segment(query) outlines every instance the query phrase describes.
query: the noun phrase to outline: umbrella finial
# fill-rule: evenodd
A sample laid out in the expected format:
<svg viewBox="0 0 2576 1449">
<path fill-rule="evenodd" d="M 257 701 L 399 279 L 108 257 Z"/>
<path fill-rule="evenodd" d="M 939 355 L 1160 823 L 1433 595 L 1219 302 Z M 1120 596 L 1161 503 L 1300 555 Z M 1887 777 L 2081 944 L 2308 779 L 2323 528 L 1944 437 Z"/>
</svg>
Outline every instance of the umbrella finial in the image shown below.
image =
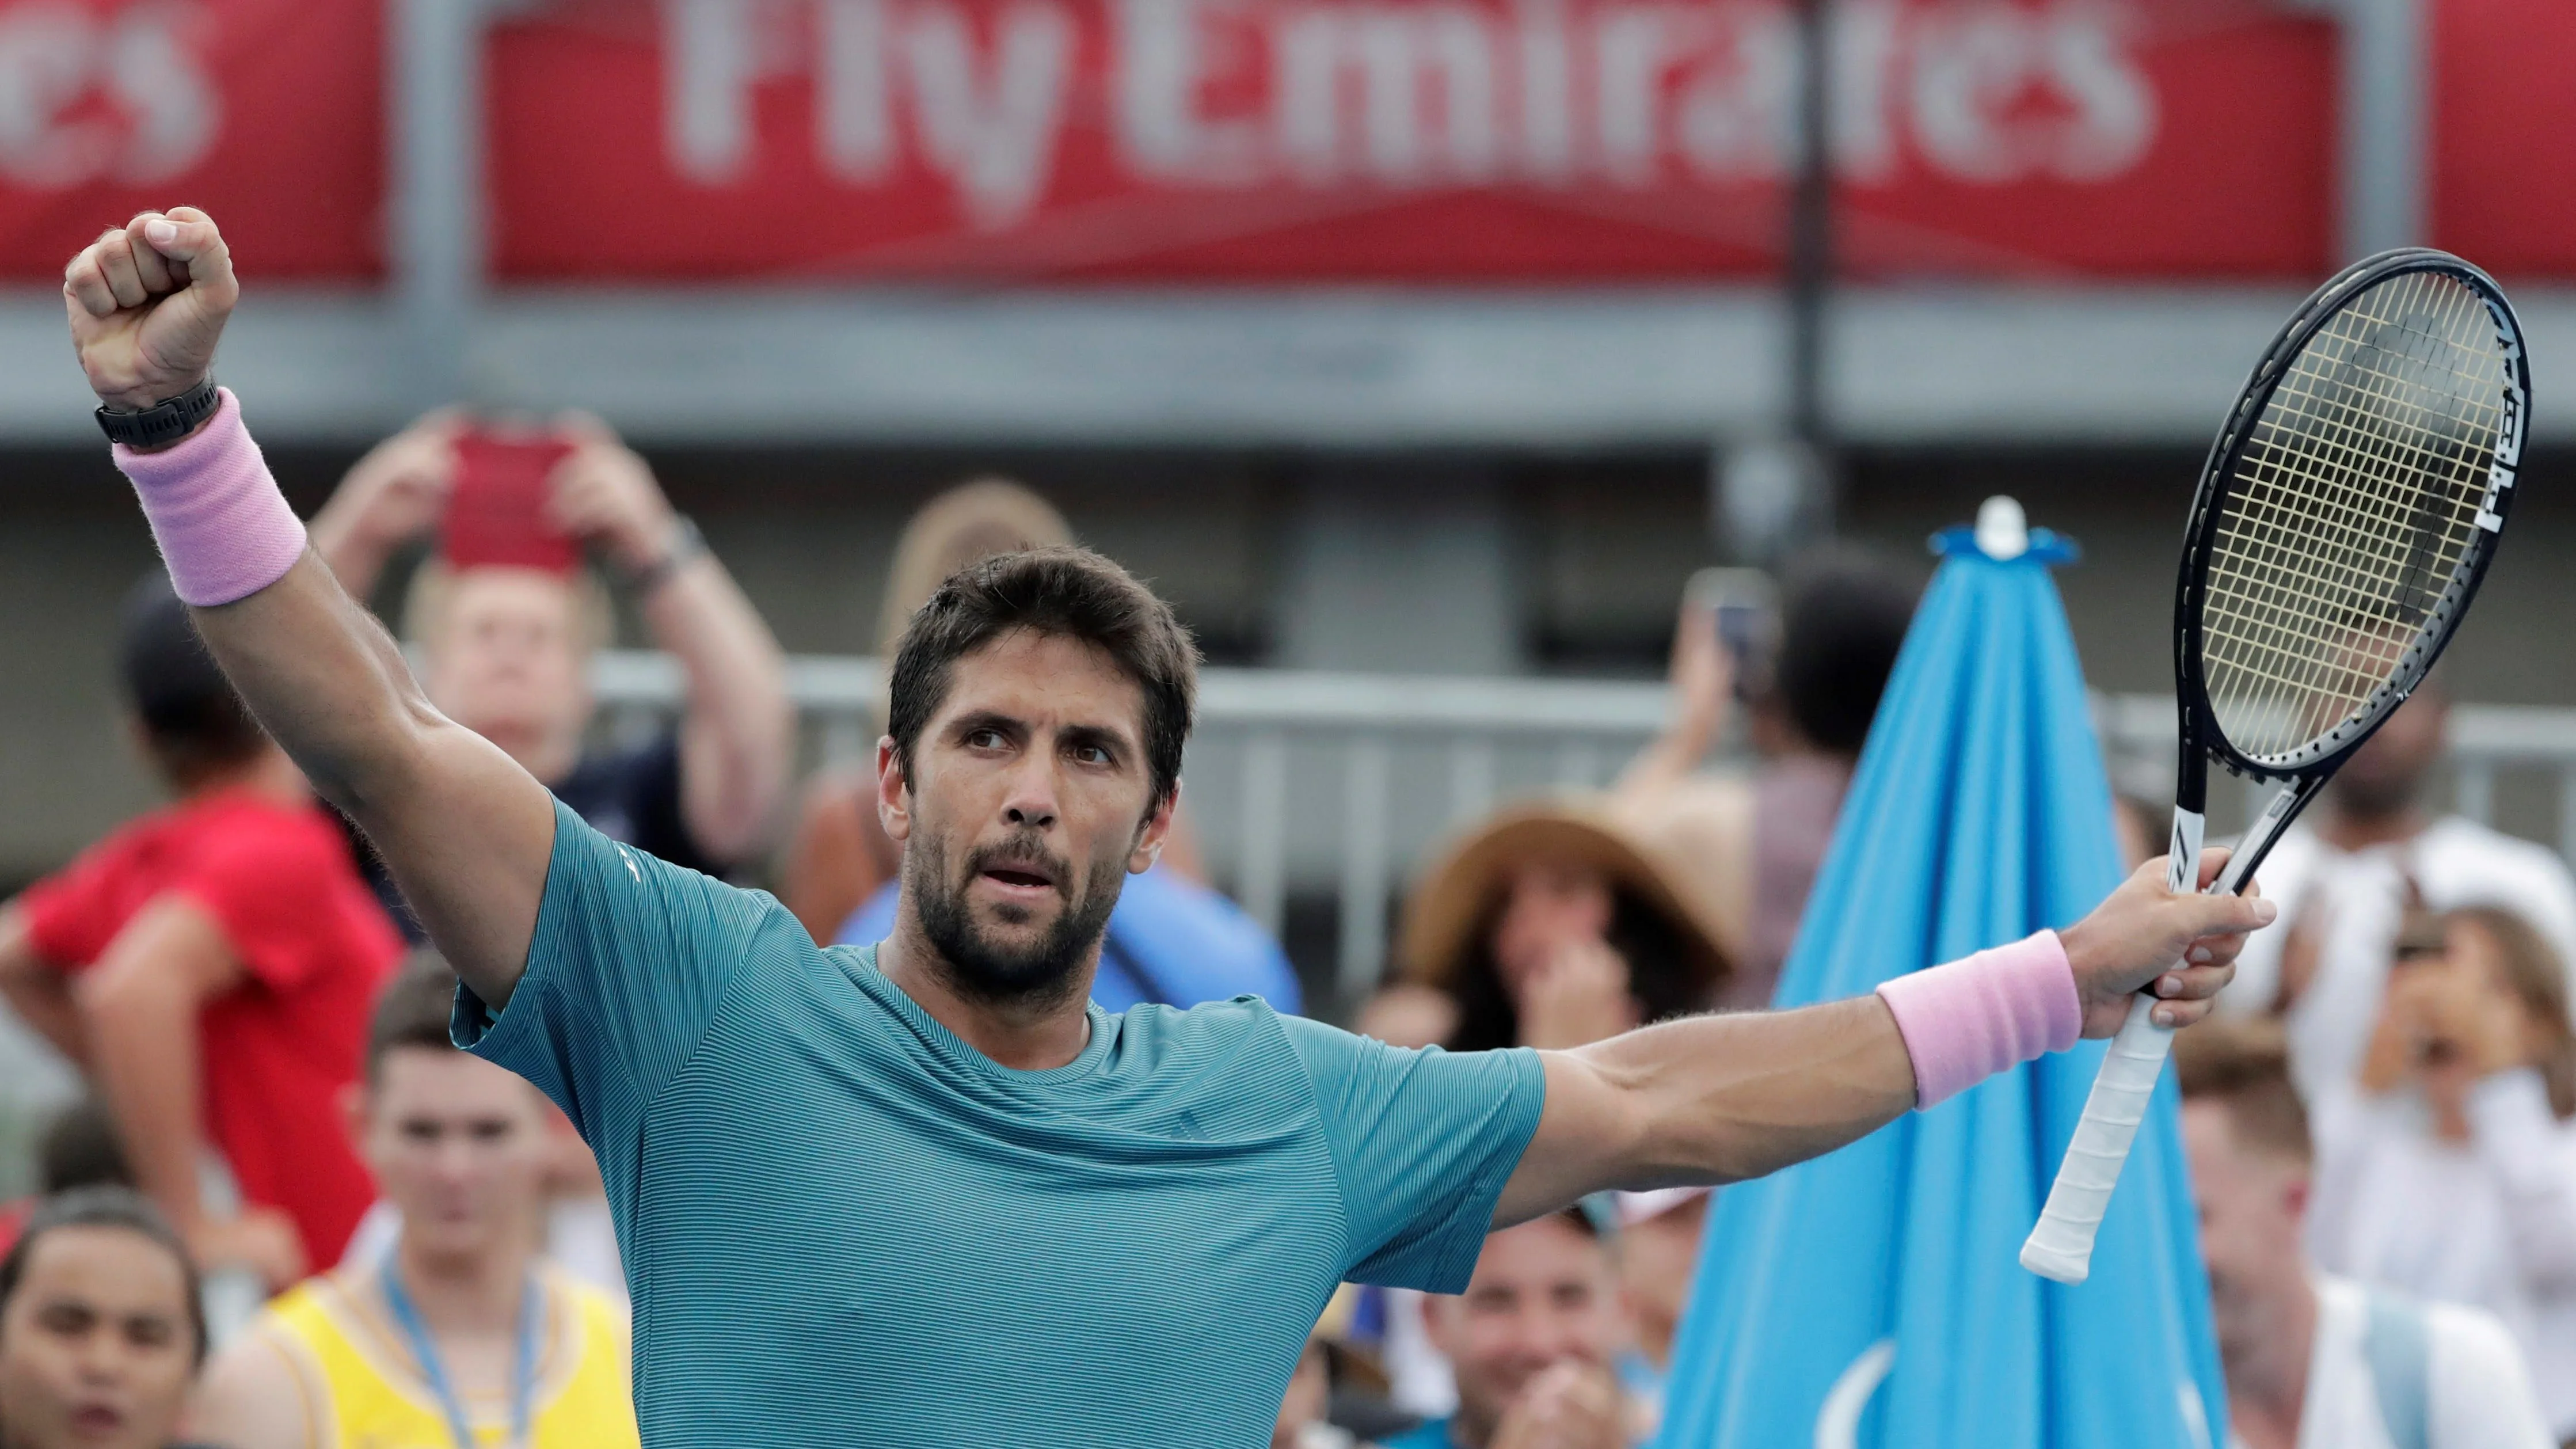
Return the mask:
<svg viewBox="0 0 2576 1449">
<path fill-rule="evenodd" d="M 1980 507 L 1975 526 L 1975 541 L 1980 550 L 1996 561 L 2007 561 L 2019 557 L 2029 550 L 2030 540 L 2024 509 L 2015 499 L 2004 495 L 1988 497 Z"/>
</svg>

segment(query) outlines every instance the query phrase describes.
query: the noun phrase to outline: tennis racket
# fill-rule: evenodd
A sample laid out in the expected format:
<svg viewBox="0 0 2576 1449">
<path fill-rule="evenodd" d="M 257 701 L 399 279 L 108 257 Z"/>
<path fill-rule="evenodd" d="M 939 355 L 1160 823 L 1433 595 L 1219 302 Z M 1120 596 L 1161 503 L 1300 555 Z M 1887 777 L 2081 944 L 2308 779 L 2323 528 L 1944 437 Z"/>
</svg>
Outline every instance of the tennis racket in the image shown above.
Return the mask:
<svg viewBox="0 0 2576 1449">
<path fill-rule="evenodd" d="M 2223 424 L 2205 466 L 2187 527 L 2176 598 L 2175 656 L 2180 745 L 2169 888 L 2180 893 L 2196 885 L 2210 764 L 2279 787 L 2209 890 L 2241 891 L 2274 843 L 2345 759 L 2411 694 L 2458 626 L 2482 579 L 2508 514 L 2527 423 L 2528 374 L 2521 331 L 2509 301 L 2483 271 L 2437 250 L 2405 249 L 2373 256 L 2339 274 L 2307 300 L 2276 337 Z M 2171 1031 L 2151 1020 L 2152 997 L 2141 995 L 2112 1041 L 2041 1217 L 2019 1257 L 2026 1269 L 2064 1283 L 2084 1281 L 2100 1222 L 2169 1052 Z"/>
</svg>

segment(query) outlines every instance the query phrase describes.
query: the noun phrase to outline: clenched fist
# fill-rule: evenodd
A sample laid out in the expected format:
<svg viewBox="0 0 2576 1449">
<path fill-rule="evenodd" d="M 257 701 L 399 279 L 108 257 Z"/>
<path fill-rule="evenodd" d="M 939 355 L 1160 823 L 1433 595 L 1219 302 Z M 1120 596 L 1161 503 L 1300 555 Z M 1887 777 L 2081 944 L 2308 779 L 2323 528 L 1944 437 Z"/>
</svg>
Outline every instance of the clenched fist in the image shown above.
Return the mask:
<svg viewBox="0 0 2576 1449">
<path fill-rule="evenodd" d="M 196 208 L 179 207 L 167 212 L 141 212 L 122 228 L 109 229 L 74 258 L 65 272 L 64 293 L 75 352 L 95 393 L 108 407 L 137 412 L 184 393 L 208 375 L 222 329 L 238 299 L 238 287 L 227 249 L 212 219 Z"/>
</svg>

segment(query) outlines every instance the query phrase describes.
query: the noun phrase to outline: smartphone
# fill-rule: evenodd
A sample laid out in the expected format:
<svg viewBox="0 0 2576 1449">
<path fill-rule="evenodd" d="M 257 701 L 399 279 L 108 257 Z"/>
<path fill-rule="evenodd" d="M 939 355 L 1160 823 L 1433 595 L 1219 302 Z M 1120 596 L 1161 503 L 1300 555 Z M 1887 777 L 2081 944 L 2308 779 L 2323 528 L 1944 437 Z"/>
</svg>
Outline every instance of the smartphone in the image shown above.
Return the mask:
<svg viewBox="0 0 2576 1449">
<path fill-rule="evenodd" d="M 444 521 L 440 554 L 451 568 L 504 564 L 570 574 L 581 563 L 578 541 L 554 527 L 545 514 L 548 475 L 574 448 L 570 441 L 546 431 L 476 423 L 455 438 L 456 474 Z"/>
<path fill-rule="evenodd" d="M 1693 607 L 1707 609 L 1714 615 L 1718 640 L 1731 656 L 1736 694 L 1741 699 L 1751 697 L 1770 661 L 1778 632 L 1776 588 L 1767 572 L 1745 568 L 1704 568 L 1691 575 L 1684 596 Z"/>
</svg>

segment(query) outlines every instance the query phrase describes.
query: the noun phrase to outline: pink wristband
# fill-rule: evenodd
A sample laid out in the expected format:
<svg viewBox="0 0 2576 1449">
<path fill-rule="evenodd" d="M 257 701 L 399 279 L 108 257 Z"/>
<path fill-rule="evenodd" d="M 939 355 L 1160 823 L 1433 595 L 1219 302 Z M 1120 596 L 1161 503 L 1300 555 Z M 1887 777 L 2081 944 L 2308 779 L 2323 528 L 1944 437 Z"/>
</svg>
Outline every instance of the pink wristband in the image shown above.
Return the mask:
<svg viewBox="0 0 2576 1449">
<path fill-rule="evenodd" d="M 2041 931 L 2024 940 L 1883 982 L 1876 990 L 1894 1015 L 1913 1064 L 1920 1108 L 1928 1108 L 1991 1075 L 2050 1052 L 2069 1048 L 2081 1037 L 2082 1005 L 2061 941 L 2053 931 Z"/>
<path fill-rule="evenodd" d="M 218 389 L 219 407 L 201 430 L 171 447 L 146 453 L 114 445 L 114 462 L 134 485 L 178 596 L 190 606 L 207 607 L 233 602 L 277 582 L 305 549 L 306 530 L 288 506 L 241 419 L 238 402 L 228 389 Z"/>
</svg>

